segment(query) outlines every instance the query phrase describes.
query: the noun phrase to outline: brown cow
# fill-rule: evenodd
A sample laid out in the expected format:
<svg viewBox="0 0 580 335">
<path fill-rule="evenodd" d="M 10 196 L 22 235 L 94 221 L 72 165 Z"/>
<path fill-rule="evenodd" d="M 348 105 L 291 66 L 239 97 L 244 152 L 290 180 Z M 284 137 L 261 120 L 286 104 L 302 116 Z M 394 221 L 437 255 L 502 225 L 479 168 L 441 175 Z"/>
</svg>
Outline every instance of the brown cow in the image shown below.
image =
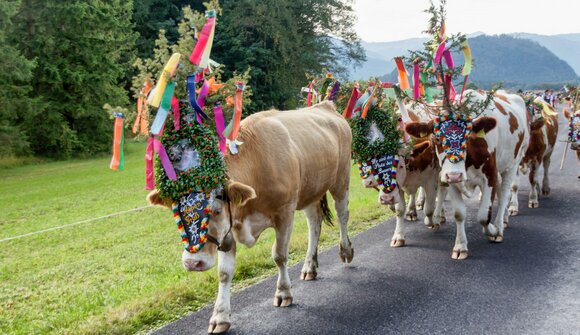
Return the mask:
<svg viewBox="0 0 580 335">
<path fill-rule="evenodd" d="M 577 158 L 580 164 L 580 110 L 578 110 L 574 113 L 570 113 L 566 108 L 564 111 L 565 118 L 569 120 L 569 132 L 568 136 L 573 138 L 567 139 L 571 142 L 570 148 L 576 152 Z M 580 178 L 580 173 L 577 177 Z"/>
<path fill-rule="evenodd" d="M 252 247 L 265 229 L 272 228 L 276 231 L 276 240 L 272 249 L 272 256 L 279 270 L 274 306 L 287 307 L 292 303 L 291 285 L 287 267 L 289 244 L 295 210 L 303 210 L 307 217 L 309 229 L 309 244 L 300 279 L 311 280 L 316 278 L 318 242 L 323 218 L 329 219 L 330 214 L 326 200 L 327 190 L 332 195 L 340 226 L 339 256 L 343 262 L 351 262 L 354 252 L 347 234 L 347 223 L 349 218 L 348 203 L 352 137 L 350 127 L 344 118 L 337 113 L 332 102 L 323 102 L 312 107 L 293 111 L 266 111 L 251 115 L 242 122 L 238 140 L 242 142 L 237 155 L 228 154 L 225 158 L 229 179 L 222 200 L 214 200 L 208 233 L 223 244 L 232 244 L 228 252 L 218 251 L 216 245 L 206 244 L 199 252 L 192 254 L 184 250 L 182 258 L 183 265 L 189 271 L 206 271 L 215 265 L 216 254 L 218 258 L 219 291 L 208 329 L 208 333 L 219 333 L 227 331 L 230 326 L 230 287 L 234 271 L 234 263 L 237 243 Z M 148 198 L 155 204 L 162 202 L 154 191 Z"/>
<path fill-rule="evenodd" d="M 530 188 L 528 208 L 539 208 L 540 179 L 543 174 L 541 190 L 542 195 L 546 196 L 550 194 L 549 177 L 549 169 L 551 161 L 551 156 L 556 143 L 558 131 L 558 117 L 553 107 L 537 98 L 536 101 L 546 106 L 552 112 L 551 115 L 544 112 L 536 118 L 531 120 L 530 129 L 530 140 L 528 148 L 520 164 L 519 173 L 525 174 L 529 173 Z M 509 215 L 513 216 L 517 215 L 519 206 L 517 197 L 518 187 L 517 177 L 512 185 L 512 191 L 509 209 Z"/>
</svg>

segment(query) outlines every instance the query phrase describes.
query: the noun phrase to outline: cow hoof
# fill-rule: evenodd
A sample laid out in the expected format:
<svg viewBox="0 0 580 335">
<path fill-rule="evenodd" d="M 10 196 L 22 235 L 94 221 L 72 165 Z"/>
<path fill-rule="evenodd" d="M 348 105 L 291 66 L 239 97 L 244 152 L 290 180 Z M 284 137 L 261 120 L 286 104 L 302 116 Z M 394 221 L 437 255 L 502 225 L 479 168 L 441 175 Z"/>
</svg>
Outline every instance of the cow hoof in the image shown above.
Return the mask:
<svg viewBox="0 0 580 335">
<path fill-rule="evenodd" d="M 499 235 L 497 236 L 488 236 L 488 240 L 492 242 L 500 243 L 503 242 L 503 236 Z"/>
<path fill-rule="evenodd" d="M 411 221 L 417 221 L 417 214 L 415 213 L 410 213 L 406 215 L 406 220 Z"/>
<path fill-rule="evenodd" d="M 354 256 L 354 250 L 349 242 L 349 246 L 346 248 L 344 248 L 340 243 L 339 246 L 339 256 L 340 258 L 343 263 L 351 263 Z"/>
<path fill-rule="evenodd" d="M 504 222 L 504 229 L 507 229 L 509 226 L 508 222 Z"/>
<path fill-rule="evenodd" d="M 515 209 L 511 208 L 509 209 L 508 210 L 509 216 L 517 216 L 519 212 L 518 209 Z"/>
<path fill-rule="evenodd" d="M 430 224 L 432 225 L 427 225 L 428 228 L 434 230 L 434 231 L 438 231 L 440 228 L 440 224 Z"/>
<path fill-rule="evenodd" d="M 229 322 L 219 323 L 212 323 L 210 322 L 208 329 L 208 333 L 211 334 L 219 334 L 224 333 L 228 331 L 231 325 Z"/>
<path fill-rule="evenodd" d="M 291 305 L 293 300 L 293 298 L 291 297 L 284 298 L 280 297 L 275 297 L 273 301 L 273 305 L 276 307 L 287 307 Z"/>
<path fill-rule="evenodd" d="M 302 272 L 300 278 L 302 280 L 308 281 L 315 280 L 317 276 L 317 273 L 315 272 Z"/>
<path fill-rule="evenodd" d="M 536 201 L 530 201 L 528 205 L 529 208 L 537 208 L 539 207 L 539 203 Z"/>
<path fill-rule="evenodd" d="M 394 239 L 396 240 L 392 240 L 390 246 L 393 247 L 401 247 L 405 246 L 405 240 L 403 239 Z"/>
<path fill-rule="evenodd" d="M 454 250 L 452 253 L 452 254 L 451 258 L 457 260 L 463 260 L 467 258 L 468 258 L 468 251 L 466 250 L 462 251 L 458 250 Z"/>
<path fill-rule="evenodd" d="M 543 196 L 547 196 L 549 195 L 551 191 L 550 187 L 543 187 L 542 190 L 542 194 Z"/>
<path fill-rule="evenodd" d="M 419 210 L 423 210 L 424 206 L 423 208 L 423 204 L 416 204 L 416 209 Z"/>
</svg>

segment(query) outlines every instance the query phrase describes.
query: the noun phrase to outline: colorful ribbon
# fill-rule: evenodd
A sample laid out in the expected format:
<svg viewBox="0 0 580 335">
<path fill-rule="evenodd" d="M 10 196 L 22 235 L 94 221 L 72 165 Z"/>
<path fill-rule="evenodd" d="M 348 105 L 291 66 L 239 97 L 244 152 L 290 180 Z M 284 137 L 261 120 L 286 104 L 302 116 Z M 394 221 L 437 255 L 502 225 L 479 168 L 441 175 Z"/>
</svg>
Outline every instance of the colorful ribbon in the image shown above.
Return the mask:
<svg viewBox="0 0 580 335">
<path fill-rule="evenodd" d="M 148 100 L 149 105 L 156 107 L 159 107 L 161 101 L 165 91 L 170 78 L 174 75 L 182 55 L 178 53 L 174 53 L 168 61 L 160 75 L 159 79 L 155 88 L 151 93 Z"/>
<path fill-rule="evenodd" d="M 196 95 L 195 85 L 197 81 L 197 76 L 194 74 L 189 74 L 187 77 L 187 88 L 189 101 L 192 108 L 194 109 L 198 123 L 202 124 L 202 118 L 207 120 L 208 119 L 207 115 L 203 112 L 202 108 L 198 105 Z"/>
<path fill-rule="evenodd" d="M 157 114 L 151 127 L 151 134 L 156 135 L 160 135 L 166 119 L 169 113 L 171 107 L 171 103 L 174 93 L 175 85 L 175 81 L 170 81 L 166 86 Z"/>
<path fill-rule="evenodd" d="M 328 100 L 333 101 L 336 97 L 340 88 L 341 84 L 339 81 L 336 81 L 333 86 L 329 95 Z"/>
<path fill-rule="evenodd" d="M 402 90 L 406 90 L 410 88 L 408 77 L 402 58 L 396 56 L 395 61 L 398 72 L 398 79 L 400 87 Z"/>
<path fill-rule="evenodd" d="M 456 96 L 456 92 L 453 85 L 451 75 L 447 74 L 445 74 L 445 83 L 444 83 L 448 90 L 448 97 L 450 102 L 452 102 L 454 101 Z"/>
<path fill-rule="evenodd" d="M 213 40 L 215 29 L 215 10 L 210 10 L 206 12 L 206 17 L 207 19 L 200 33 L 199 38 L 189 58 L 190 62 L 196 66 L 201 69 L 207 68 L 209 60 L 209 56 L 213 42 Z"/>
<path fill-rule="evenodd" d="M 361 93 L 360 92 L 358 83 L 355 82 L 350 96 L 345 109 L 343 112 L 343 116 L 347 119 L 349 119 L 352 117 L 352 113 L 354 108 L 357 101 L 360 97 Z"/>
<path fill-rule="evenodd" d="M 443 58 L 444 58 L 447 65 L 449 69 L 453 69 L 454 67 L 454 62 L 450 51 L 448 50 L 450 49 L 446 49 L 443 53 Z"/>
<path fill-rule="evenodd" d="M 180 130 L 180 117 L 181 119 L 180 112 L 179 103 L 178 99 L 174 96 L 172 98 L 171 105 L 171 109 L 173 113 L 173 117 L 174 127 L 175 130 Z"/>
<path fill-rule="evenodd" d="M 114 113 L 115 119 L 114 129 L 113 152 L 113 156 L 109 167 L 113 170 L 124 170 L 124 154 L 123 150 L 124 144 L 124 132 L 123 128 L 124 120 L 124 115 L 121 113 Z"/>
<path fill-rule="evenodd" d="M 210 88 L 209 82 L 204 77 L 202 86 L 196 100 L 197 105 L 202 111 L 205 104 L 205 100 L 208 95 Z M 201 114 L 202 114 L 206 115 L 203 113 L 199 114 L 199 112 L 196 116 L 198 123 L 202 124 L 203 122 L 201 118 Z"/>
<path fill-rule="evenodd" d="M 140 134 L 144 135 L 148 134 L 148 111 L 146 98 L 152 88 L 152 84 L 153 84 L 151 79 L 146 79 L 142 88 L 139 94 L 137 102 L 137 116 L 134 123 L 132 130 L 133 134 L 136 134 L 139 129 Z"/>
<path fill-rule="evenodd" d="M 372 92 L 370 96 L 367 100 L 362 111 L 361 118 L 364 119 L 365 119 L 369 109 L 372 103 L 375 96 L 375 94 L 379 85 L 374 85 Z"/>
<path fill-rule="evenodd" d="M 153 144 L 154 136 L 150 135 L 147 141 L 147 144 L 145 157 L 146 165 L 146 190 L 151 190 L 155 189 L 154 174 L 154 165 L 153 161 L 154 151 L 154 146 Z"/>
<path fill-rule="evenodd" d="M 420 85 L 421 87 L 420 81 L 420 77 L 419 64 L 420 63 L 416 62 L 413 65 L 413 98 L 416 100 L 420 98 Z"/>
<path fill-rule="evenodd" d="M 231 121 L 223 133 L 224 137 L 231 141 L 235 141 L 237 137 L 239 132 L 242 114 L 242 101 L 243 93 L 245 86 L 243 82 L 236 82 L 236 91 L 234 101 L 234 112 Z"/>
<path fill-rule="evenodd" d="M 220 150 L 224 155 L 226 152 L 226 140 L 223 134 L 225 127 L 225 123 L 222 108 L 220 102 L 216 102 L 214 106 L 214 112 L 216 128 L 216 131 L 218 135 L 219 145 Z"/>
<path fill-rule="evenodd" d="M 310 82 L 308 89 L 307 102 L 307 106 L 309 107 L 311 106 L 311 102 L 312 94 L 314 90 L 314 80 Z"/>
<path fill-rule="evenodd" d="M 466 76 L 470 75 L 472 68 L 472 56 L 470 47 L 466 39 L 462 44 L 462 49 L 464 56 L 465 61 L 464 66 L 462 70 L 462 76 Z"/>
<path fill-rule="evenodd" d="M 157 152 L 158 156 L 168 178 L 173 181 L 177 180 L 177 177 L 172 164 L 166 152 L 164 147 L 157 137 L 153 137 L 153 145 L 155 152 Z"/>
</svg>

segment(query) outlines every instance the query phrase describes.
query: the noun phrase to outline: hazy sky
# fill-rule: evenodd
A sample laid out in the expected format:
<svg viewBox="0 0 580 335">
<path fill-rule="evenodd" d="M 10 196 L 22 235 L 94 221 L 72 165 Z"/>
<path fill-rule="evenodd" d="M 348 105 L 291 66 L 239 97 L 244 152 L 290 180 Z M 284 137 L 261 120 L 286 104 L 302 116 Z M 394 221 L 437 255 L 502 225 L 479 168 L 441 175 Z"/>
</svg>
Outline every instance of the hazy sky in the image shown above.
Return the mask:
<svg viewBox="0 0 580 335">
<path fill-rule="evenodd" d="M 580 0 L 447 0 L 447 31 L 451 33 L 463 32 L 467 34 L 480 31 L 491 34 L 522 32 L 550 35 L 565 33 L 580 33 Z M 429 0 L 355 0 L 355 8 L 358 15 L 358 21 L 356 29 L 362 39 L 369 42 L 392 41 L 421 36 L 421 32 L 426 28 L 429 15 L 421 12 L 429 6 Z"/>
</svg>

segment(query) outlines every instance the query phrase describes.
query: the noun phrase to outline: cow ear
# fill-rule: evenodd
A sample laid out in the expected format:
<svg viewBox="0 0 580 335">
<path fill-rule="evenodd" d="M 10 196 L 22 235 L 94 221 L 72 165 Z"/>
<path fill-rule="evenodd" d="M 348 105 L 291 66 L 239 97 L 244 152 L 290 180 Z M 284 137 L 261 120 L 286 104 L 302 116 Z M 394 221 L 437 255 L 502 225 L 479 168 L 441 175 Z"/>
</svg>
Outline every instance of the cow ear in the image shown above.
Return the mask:
<svg viewBox="0 0 580 335">
<path fill-rule="evenodd" d="M 240 207 L 245 205 L 249 201 L 257 197 L 255 190 L 251 187 L 242 183 L 233 181 L 229 181 L 227 188 L 227 193 L 228 197 L 235 205 Z"/>
<path fill-rule="evenodd" d="M 532 131 L 538 130 L 539 129 L 546 124 L 546 120 L 545 118 L 541 118 L 541 119 L 533 121 L 530 126 Z"/>
<path fill-rule="evenodd" d="M 161 198 L 161 197 L 158 190 L 153 190 L 148 194 L 146 198 L 150 205 L 155 205 L 169 208 L 171 209 L 172 208 L 171 201 L 170 199 L 165 199 Z"/>
<path fill-rule="evenodd" d="M 476 134 L 482 131 L 486 133 L 487 133 L 495 128 L 497 124 L 497 120 L 493 117 L 489 117 L 485 116 L 483 117 L 477 118 L 473 123 L 472 131 Z"/>
<path fill-rule="evenodd" d="M 432 134 L 433 130 L 433 123 L 431 120 L 429 123 L 421 122 L 411 122 L 405 125 L 405 131 L 410 135 L 415 138 L 424 138 Z"/>
<path fill-rule="evenodd" d="M 572 115 L 571 114 L 568 110 L 569 109 L 564 109 L 563 112 L 564 110 L 564 115 L 566 119 L 570 119 Z"/>
</svg>

